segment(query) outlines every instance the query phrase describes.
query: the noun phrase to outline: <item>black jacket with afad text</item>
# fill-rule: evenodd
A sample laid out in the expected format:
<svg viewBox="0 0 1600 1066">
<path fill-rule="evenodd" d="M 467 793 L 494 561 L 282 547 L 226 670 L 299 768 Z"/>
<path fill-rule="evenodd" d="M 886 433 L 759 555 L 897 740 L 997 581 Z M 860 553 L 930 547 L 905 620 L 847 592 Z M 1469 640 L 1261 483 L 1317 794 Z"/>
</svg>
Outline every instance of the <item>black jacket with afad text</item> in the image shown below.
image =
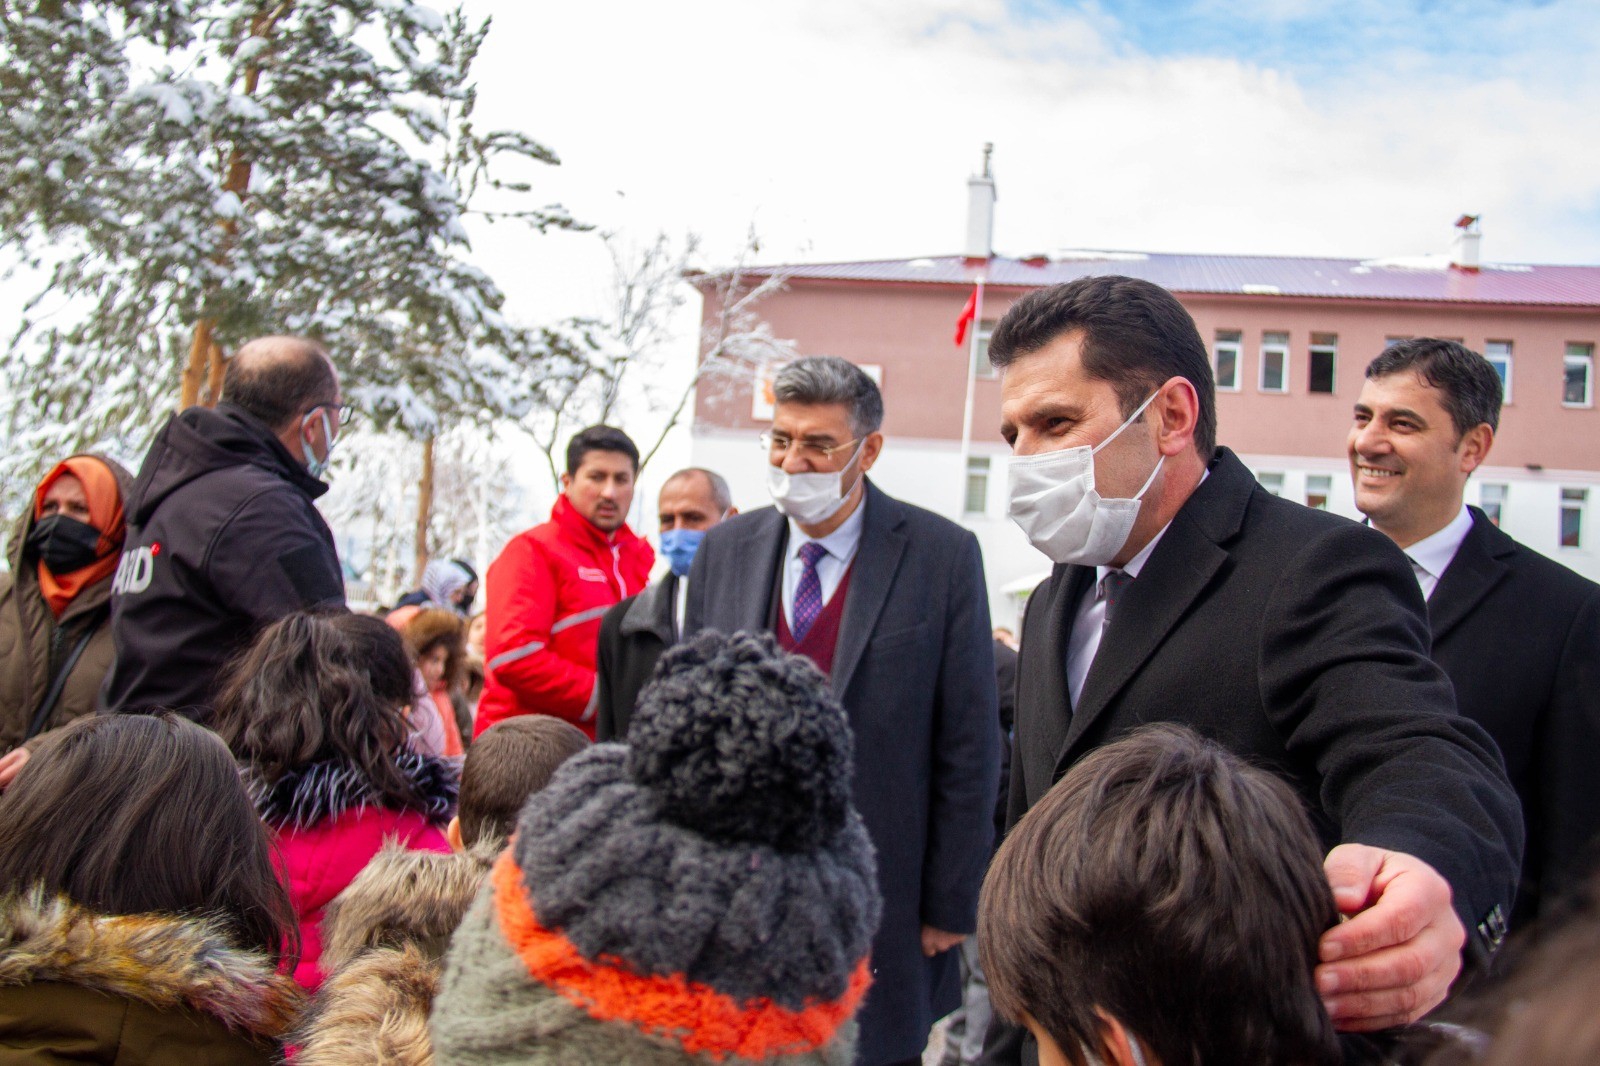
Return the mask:
<svg viewBox="0 0 1600 1066">
<path fill-rule="evenodd" d="M 172 417 L 158 433 L 142 465 L 127 512 L 129 527 L 122 560 L 112 585 L 112 631 L 117 659 L 100 694 L 105 710 L 127 712 L 173 710 L 202 721 L 209 717 L 221 669 L 267 624 L 300 608 L 344 606 L 343 581 L 332 534 L 312 502 L 328 488 L 298 463 L 265 424 L 237 407 L 224 403 L 214 410 L 194 406 Z"/>
</svg>

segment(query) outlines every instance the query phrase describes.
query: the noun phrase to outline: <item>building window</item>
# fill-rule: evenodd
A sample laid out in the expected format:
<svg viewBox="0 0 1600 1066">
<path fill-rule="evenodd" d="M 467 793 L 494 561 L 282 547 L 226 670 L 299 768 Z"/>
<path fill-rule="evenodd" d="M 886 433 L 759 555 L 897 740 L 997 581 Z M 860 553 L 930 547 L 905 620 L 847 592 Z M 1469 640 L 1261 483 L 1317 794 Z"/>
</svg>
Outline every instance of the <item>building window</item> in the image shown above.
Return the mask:
<svg viewBox="0 0 1600 1066">
<path fill-rule="evenodd" d="M 1242 361 L 1242 332 L 1238 330 L 1217 330 L 1214 348 L 1214 371 L 1216 388 L 1221 391 L 1238 391 L 1240 387 L 1240 365 Z"/>
<path fill-rule="evenodd" d="M 1592 407 L 1593 348 L 1593 344 L 1568 343 L 1564 363 L 1564 383 L 1562 401 L 1564 405 L 1575 407 Z"/>
<path fill-rule="evenodd" d="M 1562 488 L 1561 493 L 1560 526 L 1560 543 L 1562 547 L 1579 548 L 1583 547 L 1582 525 L 1589 490 L 1580 488 Z"/>
<path fill-rule="evenodd" d="M 1501 379 L 1503 392 L 1503 403 L 1510 403 L 1512 399 L 1512 342 L 1491 340 L 1485 343 L 1485 356 Z"/>
<path fill-rule="evenodd" d="M 1285 332 L 1265 332 L 1262 337 L 1259 391 L 1270 393 L 1284 393 L 1288 392 L 1289 350 L 1289 335 Z"/>
<path fill-rule="evenodd" d="M 1485 483 L 1480 485 L 1480 507 L 1491 522 L 1497 527 L 1501 525 L 1504 509 L 1508 494 L 1508 486 L 1504 484 Z"/>
<path fill-rule="evenodd" d="M 1272 495 L 1281 497 L 1284 486 L 1284 474 L 1280 472 L 1259 472 L 1257 476 L 1259 483 Z"/>
<path fill-rule="evenodd" d="M 981 379 L 993 379 L 997 377 L 997 371 L 990 363 L 988 355 L 989 347 L 996 321 L 990 320 L 981 322 L 976 333 L 976 342 L 973 346 L 973 362 L 971 370 L 974 376 Z"/>
<path fill-rule="evenodd" d="M 990 473 L 990 457 L 975 457 L 968 458 L 967 464 L 964 512 L 969 515 L 981 515 L 987 513 L 989 479 Z"/>
<path fill-rule="evenodd" d="M 1323 393 L 1332 394 L 1335 390 L 1335 375 L 1337 356 L 1337 335 L 1330 333 L 1312 333 L 1308 361 L 1309 371 L 1308 390 L 1312 393 Z"/>
<path fill-rule="evenodd" d="M 1308 507 L 1318 509 L 1327 510 L 1332 486 L 1332 475 L 1307 475 L 1306 484 L 1306 503 Z"/>
</svg>

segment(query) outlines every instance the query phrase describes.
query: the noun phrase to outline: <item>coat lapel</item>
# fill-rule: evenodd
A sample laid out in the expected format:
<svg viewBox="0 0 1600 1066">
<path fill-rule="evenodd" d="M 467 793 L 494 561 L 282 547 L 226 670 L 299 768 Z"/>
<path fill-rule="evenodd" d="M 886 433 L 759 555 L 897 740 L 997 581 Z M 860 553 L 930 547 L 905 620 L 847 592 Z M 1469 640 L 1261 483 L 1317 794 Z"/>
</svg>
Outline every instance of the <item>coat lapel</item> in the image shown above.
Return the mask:
<svg viewBox="0 0 1600 1066">
<path fill-rule="evenodd" d="M 620 627 L 621 634 L 626 637 L 649 632 L 669 646 L 677 642 L 675 610 L 679 577 L 669 572 L 662 580 L 647 587 L 633 602 L 624 615 Z"/>
<path fill-rule="evenodd" d="M 1509 564 L 1504 560 L 1516 552 L 1516 542 L 1493 525 L 1481 511 L 1472 507 L 1473 524 L 1428 601 L 1429 616 L 1435 645 L 1472 612 L 1478 604 L 1509 572 Z"/>
<path fill-rule="evenodd" d="M 1073 748 L 1200 597 L 1229 558 L 1221 544 L 1238 533 L 1256 481 L 1249 471 L 1226 449 L 1219 449 L 1208 478 L 1196 489 L 1171 522 L 1135 581 L 1128 587 L 1097 652 L 1056 764 L 1058 776 Z"/>
<path fill-rule="evenodd" d="M 850 582 L 834 659 L 831 681 L 834 694 L 842 697 L 861 659 L 890 593 L 907 541 L 900 529 L 904 521 L 899 504 L 868 481 L 863 505 L 865 509 L 861 539 L 851 570 Z"/>
<path fill-rule="evenodd" d="M 727 615 L 723 616 L 714 603 L 709 615 L 713 618 L 728 617 L 728 626 L 713 626 L 729 632 L 739 631 L 762 632 L 769 628 L 773 594 L 788 529 L 787 519 L 774 508 L 765 508 L 755 514 L 759 521 L 749 535 L 739 539 L 734 552 L 733 580 Z"/>
<path fill-rule="evenodd" d="M 1039 707 L 1044 711 L 1037 719 L 1040 740 L 1036 746 L 1030 742 L 1030 749 L 1048 753 L 1057 761 L 1064 752 L 1067 738 L 1074 716 L 1066 669 L 1066 664 L 1073 621 L 1083 597 L 1094 580 L 1095 568 L 1083 566 L 1058 567 L 1053 575 L 1043 608 L 1044 617 L 1029 620 L 1030 625 L 1043 626 L 1042 662 L 1035 660 L 1021 676 L 1040 678 Z M 1033 635 L 1025 627 L 1024 654 L 1034 650 L 1029 643 Z"/>
</svg>

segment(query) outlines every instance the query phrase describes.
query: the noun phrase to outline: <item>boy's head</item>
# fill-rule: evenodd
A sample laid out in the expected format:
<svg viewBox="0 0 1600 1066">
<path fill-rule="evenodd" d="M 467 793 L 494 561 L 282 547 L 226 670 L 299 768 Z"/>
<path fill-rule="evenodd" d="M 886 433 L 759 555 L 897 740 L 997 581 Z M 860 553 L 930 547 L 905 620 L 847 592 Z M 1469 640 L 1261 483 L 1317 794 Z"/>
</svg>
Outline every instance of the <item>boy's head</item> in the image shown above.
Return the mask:
<svg viewBox="0 0 1600 1066">
<path fill-rule="evenodd" d="M 1321 862 L 1321 845 L 1296 795 L 1286 784 L 1181 726 L 1159 725 L 1143 729 L 1084 758 L 1011 831 L 992 864 L 982 890 L 978 937 L 993 1006 L 1004 1016 L 1025 1022 L 1041 1043 L 1041 1062 L 1138 1061 L 1167 1064 L 1281 1063 L 1308 1066 L 1339 1063 L 1340 1048 L 1313 981 L 1319 936 L 1338 918 Z"/>
<path fill-rule="evenodd" d="M 516 823 L 518 814 L 530 795 L 543 789 L 561 764 L 590 744 L 582 732 L 566 721 L 545 715 L 519 716 L 497 723 L 474 740 L 467 752 L 462 772 L 458 817 L 450 826 L 451 843 L 464 850 L 486 839 L 503 843 Z"/>
</svg>

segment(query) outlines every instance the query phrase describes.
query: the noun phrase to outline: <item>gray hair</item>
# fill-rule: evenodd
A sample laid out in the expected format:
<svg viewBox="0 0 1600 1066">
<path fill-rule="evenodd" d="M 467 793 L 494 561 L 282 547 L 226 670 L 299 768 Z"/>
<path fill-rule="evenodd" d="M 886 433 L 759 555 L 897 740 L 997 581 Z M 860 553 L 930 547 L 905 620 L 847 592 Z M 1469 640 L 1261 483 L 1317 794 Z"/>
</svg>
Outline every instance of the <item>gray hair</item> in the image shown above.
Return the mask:
<svg viewBox="0 0 1600 1066">
<path fill-rule="evenodd" d="M 881 392 L 875 382 L 855 364 L 836 356 L 805 357 L 779 369 L 773 382 L 775 402 L 806 405 L 845 404 L 850 408 L 852 430 L 859 438 L 878 431 L 882 425 L 884 410 Z"/>
<path fill-rule="evenodd" d="M 726 513 L 732 505 L 731 490 L 726 480 L 720 475 L 708 469 L 697 467 L 690 467 L 676 471 L 663 483 L 663 487 L 678 481 L 697 476 L 704 477 L 709 485 L 712 502 L 722 513 Z"/>
</svg>

